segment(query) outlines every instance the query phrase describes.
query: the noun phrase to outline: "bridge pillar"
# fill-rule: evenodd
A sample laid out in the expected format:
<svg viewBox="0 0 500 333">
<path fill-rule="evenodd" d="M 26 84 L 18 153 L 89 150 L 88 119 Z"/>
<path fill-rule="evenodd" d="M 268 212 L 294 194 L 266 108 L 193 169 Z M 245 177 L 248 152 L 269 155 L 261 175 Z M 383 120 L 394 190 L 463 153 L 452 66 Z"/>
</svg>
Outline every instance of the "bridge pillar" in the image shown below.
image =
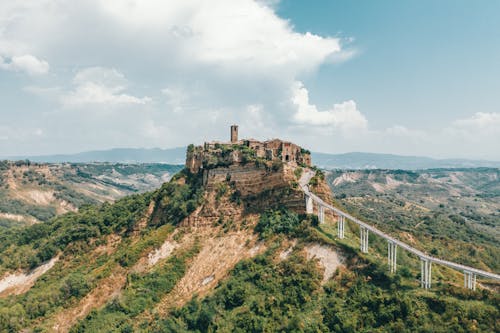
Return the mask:
<svg viewBox="0 0 500 333">
<path fill-rule="evenodd" d="M 323 206 L 319 204 L 318 207 L 318 215 L 319 223 L 324 223 L 325 215 L 324 207 Z"/>
<path fill-rule="evenodd" d="M 360 246 L 361 250 L 363 253 L 367 253 L 368 251 L 368 237 L 369 233 L 368 229 L 364 228 L 365 227 L 360 227 Z"/>
<path fill-rule="evenodd" d="M 337 223 L 338 229 L 338 238 L 343 239 L 344 237 L 344 227 L 345 225 L 344 216 L 340 215 L 338 217 L 338 225 Z"/>
<path fill-rule="evenodd" d="M 394 273 L 396 272 L 397 264 L 397 244 L 391 241 L 388 241 L 388 262 L 390 273 Z"/>
<path fill-rule="evenodd" d="M 465 271 L 464 269 L 464 287 L 472 290 L 476 290 L 476 274 L 472 273 L 473 272 Z"/>
<path fill-rule="evenodd" d="M 425 289 L 429 289 L 431 286 L 431 273 L 432 269 L 431 266 L 432 262 L 427 259 L 423 258 L 421 258 L 421 287 Z"/>
<path fill-rule="evenodd" d="M 312 197 L 306 194 L 305 196 L 306 204 L 306 213 L 309 214 L 313 214 L 313 201 Z"/>
</svg>

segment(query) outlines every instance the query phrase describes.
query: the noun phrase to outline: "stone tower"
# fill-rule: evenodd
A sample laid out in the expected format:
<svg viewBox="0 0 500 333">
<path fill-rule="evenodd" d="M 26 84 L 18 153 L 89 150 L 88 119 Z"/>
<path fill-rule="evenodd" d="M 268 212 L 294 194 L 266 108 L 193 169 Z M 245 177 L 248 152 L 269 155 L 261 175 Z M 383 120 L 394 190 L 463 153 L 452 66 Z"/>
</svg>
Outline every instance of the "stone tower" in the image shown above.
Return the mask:
<svg viewBox="0 0 500 333">
<path fill-rule="evenodd" d="M 231 128 L 231 143 L 237 143 L 238 141 L 238 126 L 236 125 L 232 125 Z"/>
</svg>

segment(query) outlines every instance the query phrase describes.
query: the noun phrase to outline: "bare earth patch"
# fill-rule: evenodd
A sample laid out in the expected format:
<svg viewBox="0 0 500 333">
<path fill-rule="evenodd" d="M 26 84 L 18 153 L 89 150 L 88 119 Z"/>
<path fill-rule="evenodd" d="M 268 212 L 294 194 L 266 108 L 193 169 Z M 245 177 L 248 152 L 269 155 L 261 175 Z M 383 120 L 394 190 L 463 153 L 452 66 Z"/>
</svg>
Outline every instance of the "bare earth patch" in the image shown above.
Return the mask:
<svg viewBox="0 0 500 333">
<path fill-rule="evenodd" d="M 11 295 L 18 295 L 24 293 L 30 289 L 34 284 L 39 277 L 45 273 L 55 265 L 59 258 L 56 257 L 45 263 L 28 273 L 23 273 L 9 274 L 3 277 L 0 281 L 0 297 L 5 297 Z"/>
<path fill-rule="evenodd" d="M 351 173 L 345 172 L 340 176 L 336 178 L 333 180 L 333 184 L 334 186 L 338 186 L 344 183 L 354 183 L 360 179 L 361 177 L 362 176 L 358 173 Z"/>
<path fill-rule="evenodd" d="M 291 241 L 285 241 L 284 247 L 285 247 L 279 254 L 279 259 L 281 260 L 285 260 L 289 257 L 297 243 L 297 240 L 295 239 Z"/>
<path fill-rule="evenodd" d="M 171 241 L 168 240 L 163 243 L 161 247 L 152 252 L 148 255 L 148 265 L 151 266 L 155 265 L 159 260 L 166 258 L 174 251 L 174 249 L 178 247 L 178 245 Z"/>
<path fill-rule="evenodd" d="M 40 205 L 48 205 L 54 201 L 55 200 L 54 193 L 53 191 L 31 190 L 24 192 L 23 197 L 24 197 L 28 200 Z"/>
<path fill-rule="evenodd" d="M 6 219 L 18 222 L 24 222 L 30 225 L 38 223 L 40 223 L 40 221 L 34 217 L 26 215 L 13 214 L 9 213 L 0 213 L 0 218 Z"/>
<path fill-rule="evenodd" d="M 76 306 L 66 309 L 56 315 L 52 329 L 56 332 L 68 332 L 70 329 L 78 320 L 83 318 L 88 315 L 92 309 L 101 307 L 114 297 L 118 296 L 125 284 L 127 274 L 126 270 L 119 266 L 117 266 L 109 277 L 105 278 L 99 282 L 99 285 L 83 298 L 79 302 Z"/>
<path fill-rule="evenodd" d="M 333 276 L 334 273 L 339 266 L 342 265 L 343 259 L 334 248 L 324 245 L 315 244 L 305 247 L 307 255 L 308 260 L 315 259 L 315 258 L 319 260 L 320 265 L 324 268 L 323 283 L 324 283 Z"/>
<path fill-rule="evenodd" d="M 201 250 L 191 263 L 186 273 L 169 294 L 165 296 L 157 306 L 156 311 L 163 315 L 167 313 L 169 309 L 183 305 L 195 295 L 204 296 L 217 285 L 220 280 L 225 277 L 228 273 L 240 260 L 252 257 L 265 250 L 265 246 L 261 244 L 256 244 L 257 238 L 252 232 L 248 230 L 233 232 L 219 236 L 214 232 L 218 230 L 211 227 L 207 227 L 206 232 L 211 230 L 211 235 L 204 235 L 200 237 L 201 245 Z"/>
</svg>

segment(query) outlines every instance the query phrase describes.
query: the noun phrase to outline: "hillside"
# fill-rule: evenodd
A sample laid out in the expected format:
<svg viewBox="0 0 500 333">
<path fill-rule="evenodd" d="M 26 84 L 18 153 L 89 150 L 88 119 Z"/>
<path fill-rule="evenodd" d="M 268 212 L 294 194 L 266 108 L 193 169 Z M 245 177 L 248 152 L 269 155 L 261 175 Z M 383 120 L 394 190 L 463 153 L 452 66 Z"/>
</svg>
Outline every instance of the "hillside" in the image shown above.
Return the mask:
<svg viewBox="0 0 500 333">
<path fill-rule="evenodd" d="M 315 216 L 305 214 L 304 195 L 298 187 L 306 175 L 315 175 L 309 182 L 311 189 L 329 203 L 332 199 L 324 173 L 294 162 L 283 162 L 284 154 L 270 159 L 260 157 L 240 145 L 226 145 L 203 150 L 192 147 L 186 163 L 197 172 L 185 169 L 155 191 L 125 197 L 112 204 L 82 207 L 79 212 L 71 212 L 48 221 L 16 230 L 2 230 L 0 237 L 0 331 L 51 332 L 266 332 L 361 331 L 436 332 L 497 331 L 500 312 L 498 294 L 485 288 L 474 291 L 462 289 L 463 278 L 459 273 L 436 267 L 434 273 L 438 282 L 429 290 L 419 289 L 419 260 L 402 255 L 398 273 L 388 274 L 385 253 L 387 244 L 372 239 L 370 253 L 360 253 L 355 227 L 349 226 L 346 239 L 340 240 L 333 236 L 335 216 L 327 215 L 325 224 L 319 225 Z M 201 161 L 204 167 L 197 170 L 195 161 Z"/>
<path fill-rule="evenodd" d="M 180 170 L 181 166 L 157 164 L 149 164 L 135 165 L 102 163 L 80 164 L 42 164 L 22 161 L 14 162 L 0 161 L 0 226 L 9 227 L 44 222 L 57 215 L 76 210 L 84 205 L 113 201 L 129 194 L 147 191 L 158 187 L 175 173 Z"/>
<path fill-rule="evenodd" d="M 317 152 L 312 152 L 312 159 L 315 165 L 322 168 L 329 169 L 396 169 L 411 170 L 441 168 L 457 168 L 500 167 L 500 161 L 495 161 L 464 159 L 437 159 L 419 156 L 406 156 L 390 154 L 385 154 L 354 152 L 341 154 L 333 154 Z M 180 164 L 184 163 L 185 153 L 185 147 L 165 149 L 155 148 L 150 149 L 140 148 L 118 148 L 106 150 L 84 152 L 75 154 L 46 155 L 34 156 L 12 156 L 0 157 L 11 160 L 28 160 L 36 162 L 47 163 L 61 163 L 65 162 L 76 163 L 106 162 L 117 163 L 159 163 Z"/>
</svg>

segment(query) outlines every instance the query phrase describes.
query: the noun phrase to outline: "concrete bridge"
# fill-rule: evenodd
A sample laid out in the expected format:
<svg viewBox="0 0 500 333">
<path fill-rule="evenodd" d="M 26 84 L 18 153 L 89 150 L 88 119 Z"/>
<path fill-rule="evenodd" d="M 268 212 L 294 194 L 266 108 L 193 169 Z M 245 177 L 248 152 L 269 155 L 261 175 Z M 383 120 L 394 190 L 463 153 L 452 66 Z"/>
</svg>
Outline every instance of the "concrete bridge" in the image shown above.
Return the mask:
<svg viewBox="0 0 500 333">
<path fill-rule="evenodd" d="M 309 190 L 308 183 L 313 174 L 311 171 L 306 171 L 300 181 L 300 186 L 305 195 L 306 211 L 309 214 L 314 214 L 314 205 L 317 205 L 317 213 L 320 224 L 325 222 L 325 210 L 333 211 L 338 217 L 337 232 L 337 236 L 341 239 L 345 237 L 344 233 L 345 219 L 351 221 L 360 227 L 360 248 L 363 253 L 367 253 L 369 249 L 368 237 L 370 232 L 386 240 L 388 244 L 388 263 L 390 272 L 395 274 L 397 267 L 397 251 L 398 247 L 419 257 L 421 264 L 421 287 L 427 289 L 431 287 L 432 267 L 432 263 L 444 266 L 463 272 L 464 276 L 464 287 L 472 290 L 476 290 L 476 277 L 479 276 L 490 279 L 500 281 L 500 275 L 449 261 L 433 257 L 421 251 L 410 246 L 403 242 L 392 237 L 372 226 L 325 202 Z"/>
</svg>

